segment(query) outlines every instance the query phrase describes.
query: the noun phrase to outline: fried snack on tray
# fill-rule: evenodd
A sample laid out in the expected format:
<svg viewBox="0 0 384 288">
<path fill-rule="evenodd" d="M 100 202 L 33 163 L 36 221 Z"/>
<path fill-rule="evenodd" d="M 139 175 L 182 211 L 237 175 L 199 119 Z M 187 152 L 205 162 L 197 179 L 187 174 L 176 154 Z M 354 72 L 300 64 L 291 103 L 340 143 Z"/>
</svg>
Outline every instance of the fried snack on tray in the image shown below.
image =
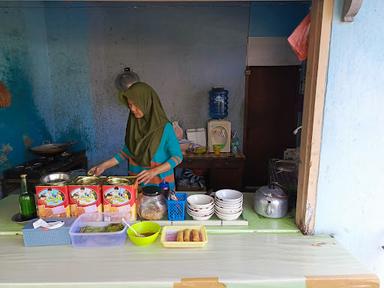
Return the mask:
<svg viewBox="0 0 384 288">
<path fill-rule="evenodd" d="M 200 242 L 200 234 L 198 230 L 197 229 L 193 229 L 191 235 L 193 236 L 191 237 L 193 242 Z"/>
<path fill-rule="evenodd" d="M 200 231 L 197 229 L 184 229 L 177 232 L 177 237 L 176 241 L 179 242 L 199 242 L 203 241 L 200 237 Z"/>
<path fill-rule="evenodd" d="M 183 230 L 179 230 L 181 231 L 178 231 L 177 236 L 177 242 L 183 242 L 184 236 L 183 237 L 183 233 L 184 235 Z"/>
<path fill-rule="evenodd" d="M 191 229 L 185 229 L 184 232 L 184 242 L 188 242 L 190 241 Z"/>
</svg>

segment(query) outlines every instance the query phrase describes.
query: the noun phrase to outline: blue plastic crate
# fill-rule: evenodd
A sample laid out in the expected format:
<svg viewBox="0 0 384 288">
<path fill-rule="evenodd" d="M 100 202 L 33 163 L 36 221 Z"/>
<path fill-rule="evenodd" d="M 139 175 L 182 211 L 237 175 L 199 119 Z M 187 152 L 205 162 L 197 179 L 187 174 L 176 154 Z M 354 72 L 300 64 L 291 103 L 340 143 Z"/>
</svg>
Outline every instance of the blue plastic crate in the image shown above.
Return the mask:
<svg viewBox="0 0 384 288">
<path fill-rule="evenodd" d="M 185 204 L 187 197 L 187 193 L 176 193 L 176 197 L 179 199 L 177 201 L 171 200 L 167 200 L 168 214 L 168 220 L 175 221 L 181 221 L 185 219 Z"/>
</svg>

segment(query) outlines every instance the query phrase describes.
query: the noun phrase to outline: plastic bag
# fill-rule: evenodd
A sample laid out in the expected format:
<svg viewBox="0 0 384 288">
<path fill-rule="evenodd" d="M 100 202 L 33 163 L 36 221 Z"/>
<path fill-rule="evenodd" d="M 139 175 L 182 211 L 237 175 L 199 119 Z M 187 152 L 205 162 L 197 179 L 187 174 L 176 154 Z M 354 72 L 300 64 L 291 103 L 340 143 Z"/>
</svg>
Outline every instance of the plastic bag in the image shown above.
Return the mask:
<svg viewBox="0 0 384 288">
<path fill-rule="evenodd" d="M 311 18 L 310 20 L 310 14 L 308 14 L 295 29 L 291 35 L 289 36 L 288 41 L 299 60 L 302 61 L 306 59 L 307 57 L 308 49 L 309 35 Z"/>
</svg>

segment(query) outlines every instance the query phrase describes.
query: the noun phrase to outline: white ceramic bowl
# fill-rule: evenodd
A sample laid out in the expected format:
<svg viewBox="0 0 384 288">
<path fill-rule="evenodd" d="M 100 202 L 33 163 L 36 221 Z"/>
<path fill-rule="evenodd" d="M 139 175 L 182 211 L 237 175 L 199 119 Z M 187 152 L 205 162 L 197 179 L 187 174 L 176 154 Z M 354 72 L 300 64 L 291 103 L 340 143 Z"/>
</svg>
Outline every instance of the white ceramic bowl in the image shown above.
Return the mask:
<svg viewBox="0 0 384 288">
<path fill-rule="evenodd" d="M 243 194 L 240 192 L 236 190 L 228 189 L 224 189 L 216 191 L 215 196 L 215 197 L 217 201 L 228 202 L 230 203 L 235 202 L 235 203 L 243 200 Z"/>
<path fill-rule="evenodd" d="M 207 220 L 214 214 L 214 210 L 210 211 L 209 213 L 203 214 L 199 214 L 191 213 L 188 209 L 187 211 L 188 215 L 189 215 L 195 220 Z"/>
<path fill-rule="evenodd" d="M 242 211 L 236 214 L 224 214 L 217 212 L 214 213 L 218 216 L 221 220 L 225 220 L 227 221 L 236 220 L 242 213 Z"/>
<path fill-rule="evenodd" d="M 213 206 L 212 208 L 208 210 L 204 210 L 196 211 L 192 210 L 189 208 L 187 208 L 188 213 L 196 216 L 209 215 L 207 214 L 213 213 L 214 210 Z"/>
<path fill-rule="evenodd" d="M 229 205 L 221 203 L 216 203 L 214 207 L 216 208 L 216 207 L 227 210 L 236 210 L 236 209 L 238 210 L 242 208 L 243 207 L 243 203 L 238 203 L 234 205 Z"/>
<path fill-rule="evenodd" d="M 217 204 L 222 205 L 232 206 L 239 205 L 243 203 L 243 199 L 241 199 L 237 201 L 223 201 L 216 198 L 215 197 L 215 202 L 213 203 Z"/>
<path fill-rule="evenodd" d="M 243 211 L 242 206 L 241 208 L 233 209 L 224 209 L 219 207 L 215 207 L 215 212 L 218 212 L 224 214 L 236 214 Z"/>
<path fill-rule="evenodd" d="M 191 216 L 194 220 L 199 221 L 205 221 L 210 219 L 214 213 L 211 214 L 207 216 Z"/>
<path fill-rule="evenodd" d="M 213 210 L 214 206 L 213 204 L 209 206 L 201 208 L 193 206 L 190 206 L 188 203 L 187 208 L 190 210 L 194 212 L 199 213 L 199 212 L 203 213 L 209 210 Z"/>
<path fill-rule="evenodd" d="M 202 208 L 211 206 L 214 202 L 214 199 L 210 196 L 202 194 L 197 194 L 187 197 L 187 202 L 191 207 Z"/>
<path fill-rule="evenodd" d="M 215 197 L 215 203 L 220 203 L 230 205 L 234 205 L 240 203 L 244 202 L 243 201 L 243 199 L 233 200 L 234 201 L 223 200 Z"/>
</svg>

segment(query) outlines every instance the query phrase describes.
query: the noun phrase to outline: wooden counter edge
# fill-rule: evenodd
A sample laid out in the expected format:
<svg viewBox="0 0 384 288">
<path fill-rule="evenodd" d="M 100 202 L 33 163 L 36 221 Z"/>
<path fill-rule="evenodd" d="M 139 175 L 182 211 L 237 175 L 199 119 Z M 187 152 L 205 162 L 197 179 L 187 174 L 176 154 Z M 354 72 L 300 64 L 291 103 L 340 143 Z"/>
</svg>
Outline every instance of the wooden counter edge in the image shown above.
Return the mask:
<svg viewBox="0 0 384 288">
<path fill-rule="evenodd" d="M 306 276 L 306 288 L 380 288 L 380 281 L 378 277 L 374 274 L 363 274 L 361 275 L 345 275 L 323 276 Z"/>
</svg>

